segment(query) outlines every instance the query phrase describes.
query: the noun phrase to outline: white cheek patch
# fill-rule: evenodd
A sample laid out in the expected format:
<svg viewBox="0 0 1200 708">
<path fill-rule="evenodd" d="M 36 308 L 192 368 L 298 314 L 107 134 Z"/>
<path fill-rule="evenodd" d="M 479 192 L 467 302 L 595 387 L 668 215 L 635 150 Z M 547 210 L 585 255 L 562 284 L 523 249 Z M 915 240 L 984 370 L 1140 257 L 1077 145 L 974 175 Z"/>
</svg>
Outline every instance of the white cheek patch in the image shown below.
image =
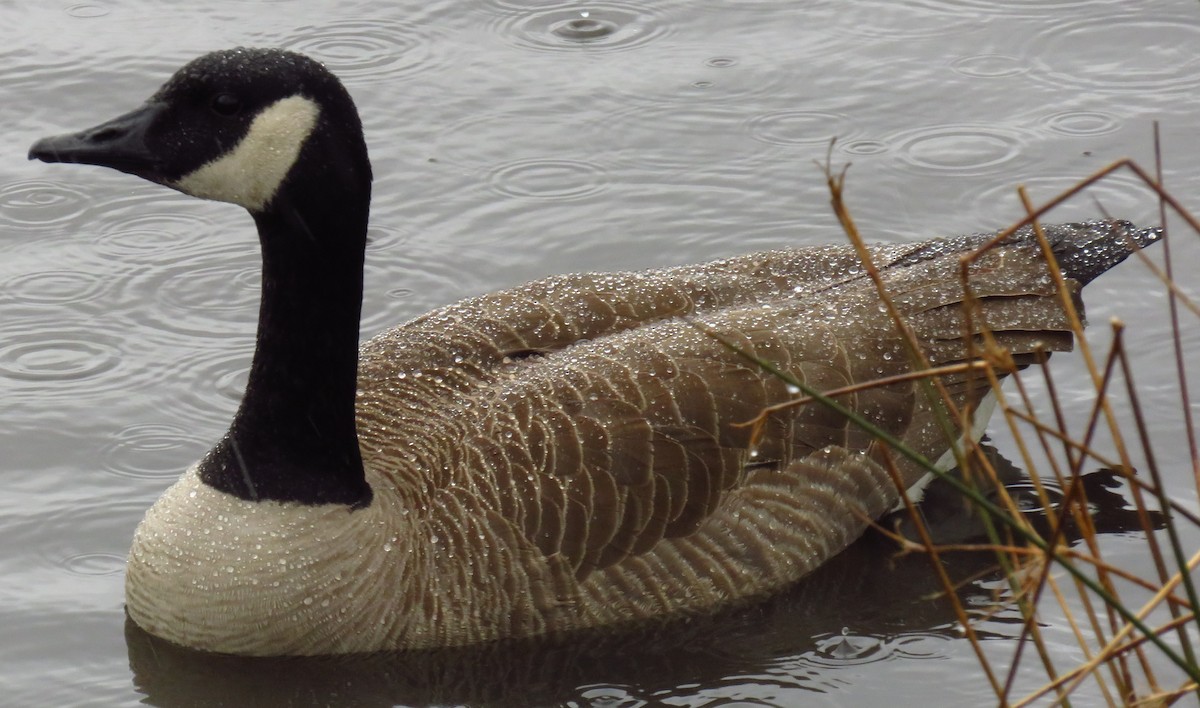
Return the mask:
<svg viewBox="0 0 1200 708">
<path fill-rule="evenodd" d="M 173 186 L 183 192 L 201 198 L 235 203 L 253 212 L 262 210 L 272 199 L 295 162 L 304 143 L 316 125 L 319 109 L 311 99 L 297 95 L 280 100 L 260 112 L 254 119 L 246 135 L 232 150 L 179 179 Z"/>
</svg>

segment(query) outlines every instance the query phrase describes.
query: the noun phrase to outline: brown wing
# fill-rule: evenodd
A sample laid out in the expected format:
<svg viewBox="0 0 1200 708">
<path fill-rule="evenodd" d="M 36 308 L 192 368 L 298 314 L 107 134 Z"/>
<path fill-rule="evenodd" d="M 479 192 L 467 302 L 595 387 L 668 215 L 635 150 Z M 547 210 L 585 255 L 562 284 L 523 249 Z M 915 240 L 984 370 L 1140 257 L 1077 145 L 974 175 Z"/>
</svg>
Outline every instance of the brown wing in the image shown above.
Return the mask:
<svg viewBox="0 0 1200 708">
<path fill-rule="evenodd" d="M 362 414 L 373 431 L 362 434 L 365 452 L 378 451 L 377 466 L 393 464 L 413 477 L 398 474 L 392 483 L 409 487 L 428 506 L 440 495 L 464 494 L 504 519 L 545 556 L 565 563 L 578 579 L 656 548 L 665 539 L 688 537 L 717 515 L 752 499 L 783 505 L 778 493 L 755 493 L 764 479 L 779 488 L 779 473 L 801 486 L 814 468 L 836 471 L 827 460 L 852 460 L 856 469 L 870 463 L 855 453 L 871 449 L 872 438 L 823 406 L 810 405 L 774 413 L 753 450 L 748 427 L 738 427 L 768 406 L 791 398 L 784 383 L 682 318 L 692 318 L 742 350 L 824 391 L 909 370 L 900 338 L 849 248 L 828 247 L 767 253 L 689 268 L 604 276 L 565 276 L 454 305 L 383 335 L 364 348 Z M 996 249 L 974 267 L 971 286 L 983 309 L 965 331 L 958 254 L 982 241 L 976 240 L 875 249 L 874 258 L 886 270 L 888 286 L 934 365 L 968 357 L 968 341 L 986 326 L 1019 355 L 1070 347 L 1070 332 L 1044 262 L 1027 242 Z M 848 395 L 841 400 L 933 459 L 948 445 L 913 383 L 901 383 Z M 833 547 L 858 534 L 862 520 L 848 513 L 813 542 Z M 959 405 L 977 403 L 984 389 L 961 376 L 948 381 Z M 388 435 L 405 441 L 404 458 L 388 450 Z"/>
</svg>

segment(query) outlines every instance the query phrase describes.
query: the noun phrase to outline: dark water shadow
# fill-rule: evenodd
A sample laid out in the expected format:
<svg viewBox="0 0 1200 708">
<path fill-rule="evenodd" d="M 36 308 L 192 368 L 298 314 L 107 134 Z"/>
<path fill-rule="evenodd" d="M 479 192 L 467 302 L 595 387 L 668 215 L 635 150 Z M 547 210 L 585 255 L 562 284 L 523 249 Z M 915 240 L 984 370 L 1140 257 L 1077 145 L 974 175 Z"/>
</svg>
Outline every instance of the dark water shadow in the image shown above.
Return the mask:
<svg viewBox="0 0 1200 708">
<path fill-rule="evenodd" d="M 789 690 L 836 691 L 838 667 L 887 659 L 905 636 L 918 635 L 957 640 L 961 637 L 950 603 L 938 596 L 940 588 L 924 555 L 895 556 L 895 543 L 873 531 L 830 562 L 786 592 L 764 601 L 712 616 L 660 624 L 622 632 L 584 633 L 549 641 L 506 641 L 475 648 L 419 652 L 394 652 L 336 657 L 254 659 L 208 654 L 180 648 L 148 635 L 127 619 L 126 638 L 134 686 L 149 706 L 310 706 L 475 705 L 504 706 L 645 704 L 683 698 L 724 686 L 742 686 L 752 695 L 756 684 Z M 1141 528 L 1115 473 L 1103 469 L 1083 477 L 1100 532 L 1124 532 Z M 939 541 L 947 543 L 980 540 L 983 526 L 937 482 L 929 487 L 922 509 Z M 953 579 L 980 574 L 994 580 L 992 557 L 982 553 L 949 553 L 942 560 Z M 975 612 L 992 613 L 997 604 L 990 591 L 969 583 L 959 592 L 963 603 Z M 1009 486 L 1019 491 L 1029 482 L 1008 464 Z M 1017 635 L 1019 624 L 1015 619 L 1013 634 L 983 633 L 985 640 Z"/>
</svg>

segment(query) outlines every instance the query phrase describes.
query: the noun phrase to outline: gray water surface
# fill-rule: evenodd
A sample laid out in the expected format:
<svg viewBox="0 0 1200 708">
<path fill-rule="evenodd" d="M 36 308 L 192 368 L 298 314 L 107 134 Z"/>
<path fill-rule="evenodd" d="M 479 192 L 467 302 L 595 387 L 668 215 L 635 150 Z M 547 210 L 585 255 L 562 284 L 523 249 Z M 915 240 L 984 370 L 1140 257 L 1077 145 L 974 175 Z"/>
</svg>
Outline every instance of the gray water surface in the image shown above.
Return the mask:
<svg viewBox="0 0 1200 708">
<path fill-rule="evenodd" d="M 268 661 L 206 658 L 159 645 L 124 622 L 123 560 L 134 527 L 153 500 L 222 433 L 237 403 L 252 347 L 260 266 L 251 220 L 234 206 L 199 202 L 109 171 L 28 163 L 24 153 L 36 138 L 92 125 L 141 103 L 178 65 L 207 50 L 238 45 L 276 45 L 312 54 L 341 75 L 361 107 L 376 174 L 362 336 L 460 298 L 559 272 L 639 268 L 697 261 L 767 248 L 842 240 L 819 167 L 834 137 L 833 162 L 850 164 L 847 199 L 863 235 L 880 242 L 998 229 L 1022 216 L 1016 184 L 1043 201 L 1119 157 L 1153 164 L 1152 123 L 1161 123 L 1167 188 L 1193 208 L 1200 189 L 1200 4 L 1192 0 L 811 0 L 632 0 L 553 4 L 510 0 L 361 2 L 211 0 L 201 4 L 115 1 L 25 4 L 0 11 L 0 120 L 7 132 L 0 157 L 0 702 L 6 705 L 374 705 L 434 703 L 748 705 L 968 705 L 994 702 L 973 655 L 945 608 L 928 600 L 922 562 L 889 564 L 885 547 L 862 545 L 810 583 L 765 605 L 622 642 L 578 643 L 545 654 L 530 646 L 436 657 Z M 1110 316 L 1133 323 L 1128 336 L 1169 483 L 1194 507 L 1161 285 L 1132 261 L 1088 287 L 1089 312 L 1100 348 Z M 1053 213 L 1055 221 L 1111 215 L 1157 224 L 1156 200 L 1128 174 L 1119 174 Z M 1092 390 L 1077 356 L 1061 356 L 1052 367 L 1069 416 L 1086 419 Z M 1020 628 L 1006 610 L 981 625 L 994 660 L 1003 668 Z M 1135 573 L 1151 574 L 1136 536 L 1111 536 L 1105 552 Z M 1182 285 L 1195 294 L 1200 247 L 1181 229 L 1175 247 Z M 1065 625 L 1050 623 L 1045 630 L 1065 667 L 1080 659 Z M 562 29 L 605 22 L 609 33 L 583 42 Z M 964 591 L 988 606 L 990 585 Z M 1194 320 L 1185 340 L 1190 352 L 1200 351 Z M 1040 684 L 1034 664 L 1018 685 Z"/>
</svg>

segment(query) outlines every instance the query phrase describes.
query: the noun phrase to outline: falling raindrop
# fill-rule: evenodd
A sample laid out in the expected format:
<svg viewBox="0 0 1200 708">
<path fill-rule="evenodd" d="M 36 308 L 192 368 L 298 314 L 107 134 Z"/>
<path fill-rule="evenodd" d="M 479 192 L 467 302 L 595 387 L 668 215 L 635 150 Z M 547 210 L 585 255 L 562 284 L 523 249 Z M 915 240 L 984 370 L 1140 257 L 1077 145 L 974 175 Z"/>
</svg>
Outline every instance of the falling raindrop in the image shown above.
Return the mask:
<svg viewBox="0 0 1200 708">
<path fill-rule="evenodd" d="M 554 24 L 551 28 L 551 32 L 560 37 L 573 40 L 590 40 L 608 36 L 618 29 L 617 23 L 590 17 L 590 12 L 581 12 L 580 17 L 567 20 Z"/>
</svg>

